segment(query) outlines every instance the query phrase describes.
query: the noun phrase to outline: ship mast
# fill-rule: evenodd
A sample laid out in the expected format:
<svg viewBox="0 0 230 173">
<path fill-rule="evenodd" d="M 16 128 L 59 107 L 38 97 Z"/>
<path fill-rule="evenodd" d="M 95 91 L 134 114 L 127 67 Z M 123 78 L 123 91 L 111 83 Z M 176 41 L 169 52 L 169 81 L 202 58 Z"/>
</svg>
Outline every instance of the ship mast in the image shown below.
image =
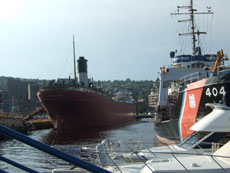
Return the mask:
<svg viewBox="0 0 230 173">
<path fill-rule="evenodd" d="M 76 75 L 76 65 L 75 52 L 75 45 L 74 34 L 73 37 L 73 50 L 74 64 L 74 80 L 76 85 L 77 80 Z"/>
<path fill-rule="evenodd" d="M 196 27 L 195 29 L 194 19 L 195 21 L 194 16 L 196 14 L 213 14 L 215 13 L 211 12 L 210 8 L 208 8 L 208 12 L 197 12 L 197 10 L 193 8 L 193 0 L 190 0 L 190 5 L 188 6 L 177 6 L 177 13 L 171 13 L 171 15 L 188 15 L 191 17 L 188 19 L 182 20 L 178 20 L 178 22 L 189 22 L 187 21 L 191 22 L 191 32 L 187 33 L 179 33 L 179 36 L 190 35 L 192 36 L 192 54 L 195 55 L 196 53 L 196 40 L 197 42 L 196 36 L 196 34 L 199 40 L 199 35 L 202 34 L 208 34 L 205 32 L 195 31 Z M 188 12 L 184 13 L 180 13 L 179 10 L 180 9 L 188 9 Z M 198 39 L 198 43 L 199 45 L 199 41 Z M 200 54 L 200 52 L 197 53 Z"/>
<path fill-rule="evenodd" d="M 194 56 L 195 54 L 196 42 L 195 33 L 194 18 L 194 13 L 195 9 L 193 9 L 193 0 L 190 0 L 190 10 L 189 11 L 191 12 L 190 17 L 192 25 L 192 29 L 191 27 L 192 31 L 192 52 Z M 206 34 L 205 32 L 204 34 Z"/>
</svg>

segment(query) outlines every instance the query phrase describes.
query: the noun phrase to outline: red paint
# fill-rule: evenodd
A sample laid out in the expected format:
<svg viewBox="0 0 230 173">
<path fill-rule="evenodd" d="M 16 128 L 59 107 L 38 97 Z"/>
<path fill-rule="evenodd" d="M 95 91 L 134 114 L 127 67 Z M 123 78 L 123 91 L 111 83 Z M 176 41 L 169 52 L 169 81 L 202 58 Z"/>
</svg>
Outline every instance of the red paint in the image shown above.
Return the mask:
<svg viewBox="0 0 230 173">
<path fill-rule="evenodd" d="M 56 129 L 66 131 L 75 131 L 85 129 L 89 129 L 108 128 L 121 125 L 130 121 L 134 121 L 136 113 L 136 108 L 135 104 L 130 104 L 126 103 L 116 102 L 109 98 L 98 93 L 94 92 L 87 91 L 83 92 L 70 87 L 62 88 L 61 87 L 56 89 L 49 89 L 38 92 L 38 97 L 41 102 L 43 106 L 49 114 L 51 118 L 51 122 Z"/>
<path fill-rule="evenodd" d="M 184 109 L 181 122 L 181 134 L 182 140 L 183 140 L 192 134 L 195 131 L 190 130 L 190 127 L 195 124 L 196 119 L 200 103 L 201 97 L 203 90 L 203 86 L 205 85 L 206 79 L 204 79 L 190 84 L 188 84 L 186 98 L 185 97 Z"/>
</svg>

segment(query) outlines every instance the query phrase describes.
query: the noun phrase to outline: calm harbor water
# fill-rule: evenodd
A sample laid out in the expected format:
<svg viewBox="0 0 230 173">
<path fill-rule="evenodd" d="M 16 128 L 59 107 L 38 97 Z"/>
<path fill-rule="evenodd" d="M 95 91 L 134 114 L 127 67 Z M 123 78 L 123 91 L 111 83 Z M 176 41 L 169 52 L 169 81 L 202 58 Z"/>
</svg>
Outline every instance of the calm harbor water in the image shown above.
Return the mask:
<svg viewBox="0 0 230 173">
<path fill-rule="evenodd" d="M 149 144 L 154 145 L 155 142 L 154 137 L 154 127 L 152 118 L 148 118 L 146 119 L 142 119 L 132 124 L 121 127 L 116 129 L 108 130 L 100 132 L 89 132 L 85 133 L 81 132 L 77 132 L 76 134 L 58 134 L 52 129 L 36 131 L 31 132 L 30 137 L 39 141 L 45 143 L 54 147 L 62 150 L 66 150 L 66 148 L 70 148 L 74 151 L 81 146 L 88 145 L 97 146 L 95 145 L 99 143 L 106 138 L 112 142 L 122 141 L 123 142 L 145 142 Z M 40 172 L 51 172 L 52 169 L 57 168 L 71 167 L 71 165 L 66 162 L 56 158 L 52 156 L 29 146 L 13 139 L 9 140 L 3 141 L 0 142 L 0 154 L 5 157 L 9 159 L 13 160 L 33 169 Z M 10 172 L 23 172 L 23 171 L 8 164 L 4 162 L 0 162 L 0 169 Z"/>
</svg>

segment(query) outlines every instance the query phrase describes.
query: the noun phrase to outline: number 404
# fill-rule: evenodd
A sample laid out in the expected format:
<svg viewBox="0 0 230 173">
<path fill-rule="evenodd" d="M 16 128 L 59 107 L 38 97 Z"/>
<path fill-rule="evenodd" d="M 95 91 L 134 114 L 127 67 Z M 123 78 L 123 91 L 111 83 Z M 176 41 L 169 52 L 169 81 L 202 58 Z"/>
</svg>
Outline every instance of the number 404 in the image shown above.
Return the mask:
<svg viewBox="0 0 230 173">
<path fill-rule="evenodd" d="M 213 95 L 215 97 L 219 95 L 221 95 L 225 96 L 226 92 L 225 93 L 225 89 L 223 85 L 220 89 L 219 91 L 216 87 L 215 89 L 215 87 L 211 89 L 212 88 L 207 88 L 206 93 L 207 96 L 211 97 Z"/>
</svg>

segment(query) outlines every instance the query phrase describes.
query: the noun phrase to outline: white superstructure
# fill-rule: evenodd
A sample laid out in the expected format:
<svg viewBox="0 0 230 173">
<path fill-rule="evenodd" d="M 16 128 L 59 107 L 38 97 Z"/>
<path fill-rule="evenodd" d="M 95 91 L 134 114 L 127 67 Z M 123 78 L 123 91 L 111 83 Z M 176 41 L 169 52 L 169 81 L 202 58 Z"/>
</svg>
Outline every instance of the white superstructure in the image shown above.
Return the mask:
<svg viewBox="0 0 230 173">
<path fill-rule="evenodd" d="M 172 57 L 173 61 L 173 64 L 168 67 L 162 67 L 160 73 L 160 82 L 159 91 L 158 104 L 159 108 L 164 108 L 168 106 L 169 104 L 169 97 L 173 90 L 178 93 L 179 92 L 180 80 L 183 77 L 190 74 L 197 73 L 199 74 L 199 78 L 203 78 L 208 76 L 212 70 L 208 69 L 208 68 L 213 66 L 215 62 L 216 58 L 216 55 L 193 55 L 195 56 L 187 55 L 181 55 L 179 56 L 174 56 Z M 207 66 L 207 69 L 203 68 Z M 170 93 L 168 92 L 171 91 Z"/>
</svg>

